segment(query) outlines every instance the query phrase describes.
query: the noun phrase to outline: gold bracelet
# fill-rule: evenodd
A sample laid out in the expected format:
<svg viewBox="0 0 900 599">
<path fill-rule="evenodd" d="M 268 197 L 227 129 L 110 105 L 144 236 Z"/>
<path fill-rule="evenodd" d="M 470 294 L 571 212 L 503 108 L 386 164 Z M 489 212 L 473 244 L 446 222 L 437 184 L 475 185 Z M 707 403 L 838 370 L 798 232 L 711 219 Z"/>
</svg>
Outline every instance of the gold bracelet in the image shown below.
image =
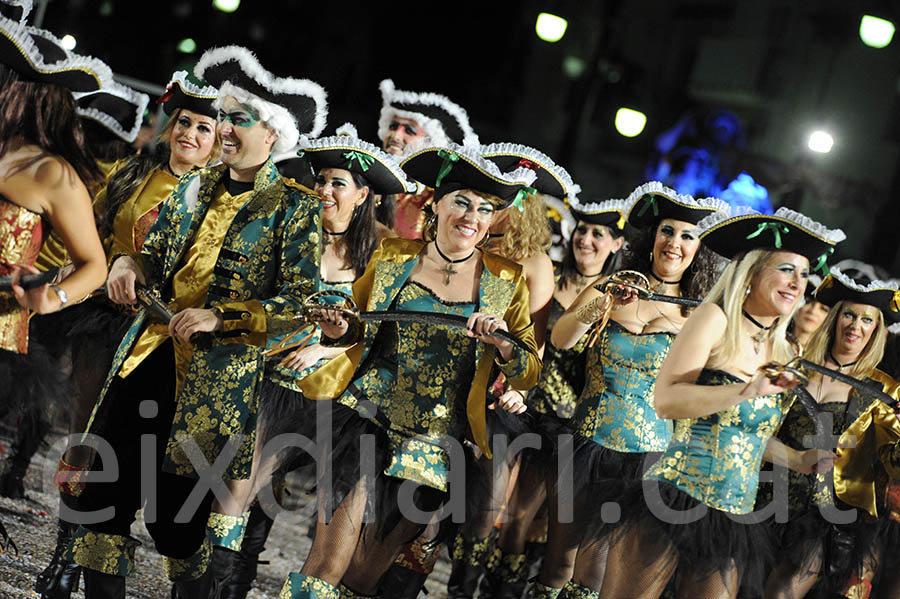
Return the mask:
<svg viewBox="0 0 900 599">
<path fill-rule="evenodd" d="M 590 325 L 600 319 L 606 310 L 608 305 L 609 297 L 604 295 L 594 299 L 577 310 L 575 314 L 576 319 L 583 324 Z"/>
</svg>

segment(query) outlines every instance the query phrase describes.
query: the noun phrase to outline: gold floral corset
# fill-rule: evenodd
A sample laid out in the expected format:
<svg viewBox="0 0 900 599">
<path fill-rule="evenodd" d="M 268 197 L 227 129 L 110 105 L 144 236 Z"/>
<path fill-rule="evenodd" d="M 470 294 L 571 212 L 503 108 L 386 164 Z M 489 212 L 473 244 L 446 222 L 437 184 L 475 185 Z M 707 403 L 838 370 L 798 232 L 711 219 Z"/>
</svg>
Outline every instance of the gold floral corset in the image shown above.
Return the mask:
<svg viewBox="0 0 900 599">
<path fill-rule="evenodd" d="M 13 265 L 33 265 L 42 245 L 44 233 L 40 215 L 10 202 L 0 197 L 0 276 L 10 275 Z M 20 306 L 11 293 L 0 293 L 0 349 L 26 354 L 28 347 L 28 312 Z"/>
<path fill-rule="evenodd" d="M 673 435 L 667 449 L 656 463 L 647 471 L 643 478 L 667 482 L 708 506 L 724 512 L 742 514 L 752 512 L 757 494 L 759 473 L 763 452 L 769 439 L 775 434 L 794 396 L 785 394 L 750 398 L 726 409 L 704 417 L 675 420 Z M 698 378 L 697 385 L 726 385 L 744 381 L 726 372 L 704 369 Z"/>
<path fill-rule="evenodd" d="M 374 422 L 385 429 L 391 442 L 392 462 L 385 471 L 387 475 L 410 480 L 445 491 L 451 455 L 444 443 L 446 439 L 462 437 L 467 425 L 465 410 L 475 368 L 474 351 L 476 342 L 459 329 L 422 323 L 387 323 L 382 325 L 373 352 L 376 356 L 364 366 L 349 388 L 337 401 L 354 408 L 362 410 L 361 401 L 371 402 L 377 410 Z M 394 308 L 403 311 L 425 311 L 468 316 L 475 312 L 475 303 L 443 302 L 422 285 L 410 281 L 398 294 Z"/>
<path fill-rule="evenodd" d="M 584 386 L 586 369 L 584 352 L 588 336 L 586 333 L 573 347 L 567 350 L 558 349 L 550 343 L 545 344 L 544 364 L 538 384 L 529 398 L 536 411 L 541 414 L 554 413 L 561 418 L 571 418 L 575 411 L 578 398 Z M 554 297 L 551 303 L 550 314 L 548 321 L 548 333 L 565 310 Z"/>
</svg>

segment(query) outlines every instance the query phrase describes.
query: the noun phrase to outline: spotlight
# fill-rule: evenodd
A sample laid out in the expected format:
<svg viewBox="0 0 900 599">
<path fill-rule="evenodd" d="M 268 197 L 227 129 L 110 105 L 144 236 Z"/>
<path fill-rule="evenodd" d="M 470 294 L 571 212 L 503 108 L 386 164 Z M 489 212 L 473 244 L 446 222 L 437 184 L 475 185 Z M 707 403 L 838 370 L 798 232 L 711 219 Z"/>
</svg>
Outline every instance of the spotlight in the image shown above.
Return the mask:
<svg viewBox="0 0 900 599">
<path fill-rule="evenodd" d="M 816 130 L 810 134 L 808 141 L 808 146 L 811 151 L 819 153 L 829 153 L 833 147 L 834 141 L 833 137 L 827 132 L 820 130 Z"/>
<path fill-rule="evenodd" d="M 180 53 L 191 54 L 195 52 L 197 48 L 195 41 L 191 38 L 185 38 L 178 43 L 177 49 Z"/>
<path fill-rule="evenodd" d="M 615 127 L 620 134 L 626 137 L 635 137 L 643 131 L 647 121 L 647 117 L 644 113 L 631 109 L 622 107 L 618 109 L 615 118 Z"/>
<path fill-rule="evenodd" d="M 564 35 L 567 28 L 567 20 L 558 16 L 547 13 L 540 13 L 537 18 L 535 28 L 537 36 L 544 41 L 552 43 L 559 41 Z"/>
<path fill-rule="evenodd" d="M 859 33 L 861 40 L 868 46 L 875 48 L 884 48 L 890 44 L 895 31 L 895 26 L 891 21 L 868 15 L 866 15 L 861 18 Z"/>
<path fill-rule="evenodd" d="M 213 0 L 213 6 L 219 10 L 223 12 L 230 13 L 236 11 L 240 4 L 240 0 Z"/>
<path fill-rule="evenodd" d="M 76 46 L 77 42 L 75 38 L 71 35 L 67 34 L 68 35 L 63 36 L 60 41 L 63 48 L 67 50 L 73 50 Z"/>
</svg>

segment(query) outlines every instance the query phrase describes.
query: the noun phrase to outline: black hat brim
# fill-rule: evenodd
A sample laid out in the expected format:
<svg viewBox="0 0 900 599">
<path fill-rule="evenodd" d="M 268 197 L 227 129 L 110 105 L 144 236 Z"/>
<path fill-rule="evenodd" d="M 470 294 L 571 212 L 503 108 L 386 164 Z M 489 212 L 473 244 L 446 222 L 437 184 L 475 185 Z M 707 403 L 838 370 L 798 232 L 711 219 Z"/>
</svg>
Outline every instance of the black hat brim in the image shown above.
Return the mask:
<svg viewBox="0 0 900 599">
<path fill-rule="evenodd" d="M 900 307 L 895 300 L 895 294 L 900 294 L 897 290 L 889 289 L 876 289 L 868 291 L 863 291 L 846 286 L 840 280 L 833 278 L 831 286 L 818 288 L 814 295 L 814 299 L 830 307 L 834 307 L 838 303 L 843 301 L 874 306 L 880 310 L 889 325 L 900 321 Z"/>
<path fill-rule="evenodd" d="M 564 198 L 568 195 L 566 189 L 562 182 L 549 170 L 536 163 L 533 159 L 526 155 L 510 154 L 486 154 L 485 158 L 495 163 L 502 172 L 510 172 L 521 166 L 521 161 L 526 160 L 537 168 L 530 167 L 536 174 L 536 180 L 529 186 L 544 194 L 549 195 L 559 198 Z"/>
<path fill-rule="evenodd" d="M 816 268 L 819 258 L 832 252 L 834 244 L 826 239 L 798 225 L 793 221 L 772 215 L 748 214 L 723 221 L 703 232 L 701 238 L 704 244 L 719 255 L 730 259 L 740 253 L 756 249 L 763 249 L 792 252 L 804 256 L 810 261 L 811 267 Z M 777 236 L 774 232 L 775 226 L 779 227 Z M 768 228 L 760 228 L 763 224 Z"/>
<path fill-rule="evenodd" d="M 452 167 L 442 180 L 440 186 L 436 185 L 438 176 L 445 161 L 439 154 L 439 148 L 428 148 L 418 151 L 403 161 L 401 166 L 409 177 L 429 187 L 436 188 L 435 197 L 439 199 L 445 194 L 458 189 L 468 189 L 498 197 L 502 203 L 495 208 L 501 209 L 507 207 L 516 199 L 518 192 L 527 186 L 523 183 L 511 183 L 500 179 L 478 165 L 462 154 L 457 154 L 458 160 L 452 163 Z"/>
<path fill-rule="evenodd" d="M 304 150 L 304 157 L 308 159 L 313 169 L 317 172 L 324 168 L 335 168 L 347 170 L 363 177 L 372 188 L 373 192 L 379 194 L 398 194 L 406 191 L 405 182 L 396 175 L 376 156 L 362 149 L 348 145 L 343 147 L 335 146 L 324 148 L 312 148 Z M 349 152 L 357 152 L 370 157 L 374 160 L 364 169 L 360 164 L 359 160 L 345 156 Z"/>
<path fill-rule="evenodd" d="M 660 193 L 648 193 L 641 197 L 632 207 L 628 216 L 628 223 L 637 228 L 643 228 L 648 227 L 664 219 L 671 219 L 696 224 L 703 218 L 712 214 L 715 210 L 710 207 L 702 207 L 686 205 Z"/>
<path fill-rule="evenodd" d="M 622 216 L 619 211 L 606 211 L 592 214 L 581 212 L 571 208 L 569 209 L 576 221 L 582 221 L 590 224 L 606 226 L 615 231 L 621 231 L 618 225 Z"/>
<path fill-rule="evenodd" d="M 198 114 L 202 114 L 212 118 L 216 118 L 217 112 L 213 105 L 215 98 L 194 95 L 187 92 L 177 83 L 162 97 L 170 96 L 163 103 L 163 109 L 166 114 L 170 116 L 180 109 L 185 109 Z"/>
<path fill-rule="evenodd" d="M 390 105 L 398 111 L 421 114 L 427 118 L 439 121 L 446 135 L 451 141 L 462 144 L 464 141 L 465 133 L 458 123 L 455 117 L 438 105 L 431 105 L 412 103 L 395 102 Z"/>
<path fill-rule="evenodd" d="M 8 20 L 0 30 L 0 61 L 18 73 L 22 79 L 59 85 L 77 93 L 95 92 L 103 87 L 103 76 L 85 64 L 78 66 L 66 64 L 69 56 L 63 48 L 53 41 L 35 33 L 31 30 L 26 33 L 42 56 L 45 67 L 40 67 L 32 62 L 11 34 L 13 25 Z"/>
</svg>

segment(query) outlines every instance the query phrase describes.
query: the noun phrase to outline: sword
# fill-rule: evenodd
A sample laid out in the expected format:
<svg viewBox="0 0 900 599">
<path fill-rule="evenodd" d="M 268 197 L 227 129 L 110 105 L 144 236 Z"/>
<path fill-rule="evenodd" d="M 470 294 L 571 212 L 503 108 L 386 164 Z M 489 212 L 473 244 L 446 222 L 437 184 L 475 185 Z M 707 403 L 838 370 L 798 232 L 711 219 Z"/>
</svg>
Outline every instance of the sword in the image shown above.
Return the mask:
<svg viewBox="0 0 900 599">
<path fill-rule="evenodd" d="M 787 364 L 791 366 L 808 369 L 819 373 L 851 386 L 864 395 L 868 397 L 876 399 L 896 410 L 898 406 L 898 401 L 891 396 L 884 392 L 880 385 L 869 383 L 855 378 L 851 376 L 804 359 L 797 357 Z"/>
<path fill-rule="evenodd" d="M 304 303 L 300 314 L 294 317 L 298 320 L 304 320 L 308 323 L 322 319 L 316 312 L 323 309 L 335 310 L 350 318 L 366 322 L 384 321 L 389 322 L 407 322 L 446 326 L 463 329 L 467 328 L 468 317 L 464 316 L 423 311 L 358 311 L 351 296 L 339 291 L 321 291 L 311 295 Z M 535 350 L 514 334 L 507 331 L 499 329 L 488 335 L 513 344 L 517 347 L 532 354 L 537 355 Z M 338 297 L 346 301 L 344 305 L 330 305 L 317 303 L 317 299 L 324 296 Z M 266 355 L 272 355 L 291 347 L 281 347 L 268 351 Z"/>
<path fill-rule="evenodd" d="M 657 301 L 692 307 L 699 306 L 703 301 L 699 299 L 653 293 L 649 288 L 650 286 L 648 278 L 638 271 L 624 270 L 615 273 L 607 280 L 594 286 L 598 291 L 605 292 L 609 291 L 616 295 L 625 295 L 625 290 L 621 287 L 625 287 L 635 290 L 639 300 Z M 611 285 L 615 286 L 611 289 L 607 289 Z"/>
<path fill-rule="evenodd" d="M 174 315 L 168 307 L 157 295 L 148 288 L 140 285 L 135 285 L 135 295 L 138 303 L 152 315 L 166 325 L 170 322 Z M 200 349 L 207 350 L 211 348 L 212 344 L 213 334 L 206 332 L 196 332 L 190 336 L 190 342 Z"/>
<path fill-rule="evenodd" d="M 59 268 L 53 267 L 46 271 L 34 274 L 26 274 L 21 276 L 18 284 L 25 290 L 33 289 L 52 282 L 59 272 Z M 12 292 L 12 276 L 4 276 L 0 278 L 0 292 Z"/>
</svg>

